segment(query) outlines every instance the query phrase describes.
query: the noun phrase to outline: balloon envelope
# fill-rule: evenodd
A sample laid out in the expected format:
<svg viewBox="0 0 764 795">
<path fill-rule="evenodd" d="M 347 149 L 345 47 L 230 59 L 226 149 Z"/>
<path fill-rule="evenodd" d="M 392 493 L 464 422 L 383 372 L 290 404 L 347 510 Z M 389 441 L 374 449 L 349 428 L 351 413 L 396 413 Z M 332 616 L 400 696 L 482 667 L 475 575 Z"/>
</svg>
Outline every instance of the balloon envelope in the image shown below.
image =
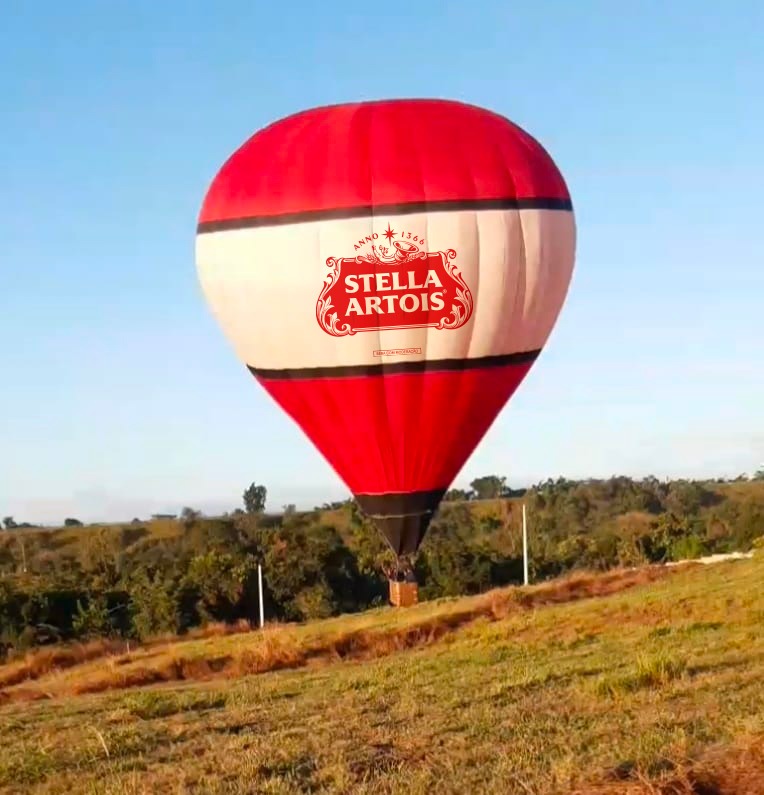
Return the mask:
<svg viewBox="0 0 764 795">
<path fill-rule="evenodd" d="M 445 491 L 532 366 L 550 334 L 566 296 L 574 264 L 575 226 L 570 195 L 560 172 L 541 145 L 516 125 L 489 110 L 447 100 L 388 100 L 316 108 L 282 119 L 251 136 L 223 165 L 205 196 L 198 223 L 196 253 L 199 277 L 209 305 L 242 362 L 282 409 L 299 425 L 354 494 L 398 555 L 415 552 Z"/>
</svg>

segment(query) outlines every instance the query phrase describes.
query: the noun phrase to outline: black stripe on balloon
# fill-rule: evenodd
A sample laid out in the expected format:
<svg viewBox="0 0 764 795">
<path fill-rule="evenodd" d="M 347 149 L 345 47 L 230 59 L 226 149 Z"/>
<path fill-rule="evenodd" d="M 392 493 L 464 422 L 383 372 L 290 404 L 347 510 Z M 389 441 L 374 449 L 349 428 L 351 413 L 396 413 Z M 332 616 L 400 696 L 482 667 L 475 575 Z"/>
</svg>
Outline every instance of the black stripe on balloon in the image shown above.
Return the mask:
<svg viewBox="0 0 764 795">
<path fill-rule="evenodd" d="M 568 198 L 526 198 L 508 197 L 491 199 L 462 199 L 414 202 L 398 204 L 366 205 L 343 208 L 335 208 L 286 213 L 277 215 L 261 215 L 200 222 L 197 226 L 197 233 L 201 234 L 240 229 L 277 226 L 307 222 L 350 219 L 360 217 L 388 215 L 404 215 L 427 212 L 463 211 L 468 210 L 549 210 L 572 211 L 572 201 Z"/>
<path fill-rule="evenodd" d="M 473 358 L 403 361 L 387 363 L 342 366 L 283 369 L 265 369 L 248 365 L 249 371 L 260 380 L 297 380 L 383 376 L 401 374 L 463 371 L 468 370 L 510 366 L 532 363 L 540 353 L 540 349 L 516 353 Z"/>
<path fill-rule="evenodd" d="M 402 493 L 372 494 L 354 494 L 355 498 L 361 510 L 372 520 L 395 554 L 399 557 L 416 553 L 425 535 L 436 510 L 445 493 L 445 489 Z"/>
<path fill-rule="evenodd" d="M 362 511 L 370 517 L 375 518 L 388 518 L 419 515 L 434 512 L 444 495 L 446 489 L 431 490 L 402 493 L 371 494 L 354 494 L 355 498 Z"/>
</svg>

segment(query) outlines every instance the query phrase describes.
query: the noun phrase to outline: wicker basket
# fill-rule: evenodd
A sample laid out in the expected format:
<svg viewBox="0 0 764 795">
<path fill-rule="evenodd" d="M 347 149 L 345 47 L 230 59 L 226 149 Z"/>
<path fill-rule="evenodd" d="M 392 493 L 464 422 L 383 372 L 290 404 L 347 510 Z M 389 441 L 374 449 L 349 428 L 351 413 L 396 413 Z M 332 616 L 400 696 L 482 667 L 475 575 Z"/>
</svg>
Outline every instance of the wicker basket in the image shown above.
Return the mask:
<svg viewBox="0 0 764 795">
<path fill-rule="evenodd" d="M 418 600 L 418 584 L 414 581 L 405 581 L 389 580 L 389 598 L 392 605 L 398 607 L 407 607 L 417 604 Z"/>
</svg>

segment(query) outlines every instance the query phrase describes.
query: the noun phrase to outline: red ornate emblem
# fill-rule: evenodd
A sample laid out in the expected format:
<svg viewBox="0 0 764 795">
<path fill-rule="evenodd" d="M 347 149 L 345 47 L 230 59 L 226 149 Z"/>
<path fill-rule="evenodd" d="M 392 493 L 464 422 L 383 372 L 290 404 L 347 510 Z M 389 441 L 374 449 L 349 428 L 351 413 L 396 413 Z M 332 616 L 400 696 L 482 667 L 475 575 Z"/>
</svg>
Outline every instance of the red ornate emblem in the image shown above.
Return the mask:
<svg viewBox="0 0 764 795">
<path fill-rule="evenodd" d="M 356 251 L 367 250 L 355 257 L 327 258 L 329 270 L 317 302 L 316 314 L 319 325 L 330 335 L 339 337 L 367 331 L 430 327 L 441 329 L 456 329 L 468 322 L 473 310 L 473 299 L 470 291 L 454 262 L 456 251 L 452 249 L 436 252 L 426 252 L 424 239 L 409 232 L 398 233 L 389 227 L 383 234 L 392 244 L 393 250 L 379 242 L 378 232 L 368 236 L 354 244 Z"/>
</svg>

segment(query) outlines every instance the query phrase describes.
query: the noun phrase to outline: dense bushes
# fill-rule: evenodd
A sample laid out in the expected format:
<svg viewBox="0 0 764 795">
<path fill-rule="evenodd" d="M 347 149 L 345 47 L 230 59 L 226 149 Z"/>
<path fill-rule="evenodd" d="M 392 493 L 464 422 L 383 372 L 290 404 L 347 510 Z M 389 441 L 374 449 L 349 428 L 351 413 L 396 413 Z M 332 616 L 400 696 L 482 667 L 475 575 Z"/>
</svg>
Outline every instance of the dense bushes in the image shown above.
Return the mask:
<svg viewBox="0 0 764 795">
<path fill-rule="evenodd" d="M 269 619 L 304 620 L 362 609 L 386 602 L 385 575 L 393 559 L 378 533 L 352 502 L 328 505 L 307 514 L 288 510 L 283 516 L 263 515 L 260 495 L 252 492 L 250 510 L 208 519 L 186 508 L 180 518 L 105 527 L 78 527 L 69 521 L 65 530 L 30 530 L 14 525 L 0 535 L 0 653 L 61 640 L 117 636 L 142 638 L 165 633 L 177 633 L 207 622 L 255 621 L 258 614 L 257 563 L 263 564 L 266 613 Z M 764 533 L 764 481 L 725 483 L 615 479 L 600 481 L 548 480 L 523 493 L 529 511 L 532 577 L 549 578 L 574 568 L 603 569 L 619 565 L 630 566 L 747 548 Z M 481 493 L 507 492 L 502 478 L 481 478 L 471 493 L 451 493 L 428 533 L 415 565 L 423 598 L 471 593 L 522 580 L 520 501 L 506 497 L 477 500 Z"/>
</svg>

